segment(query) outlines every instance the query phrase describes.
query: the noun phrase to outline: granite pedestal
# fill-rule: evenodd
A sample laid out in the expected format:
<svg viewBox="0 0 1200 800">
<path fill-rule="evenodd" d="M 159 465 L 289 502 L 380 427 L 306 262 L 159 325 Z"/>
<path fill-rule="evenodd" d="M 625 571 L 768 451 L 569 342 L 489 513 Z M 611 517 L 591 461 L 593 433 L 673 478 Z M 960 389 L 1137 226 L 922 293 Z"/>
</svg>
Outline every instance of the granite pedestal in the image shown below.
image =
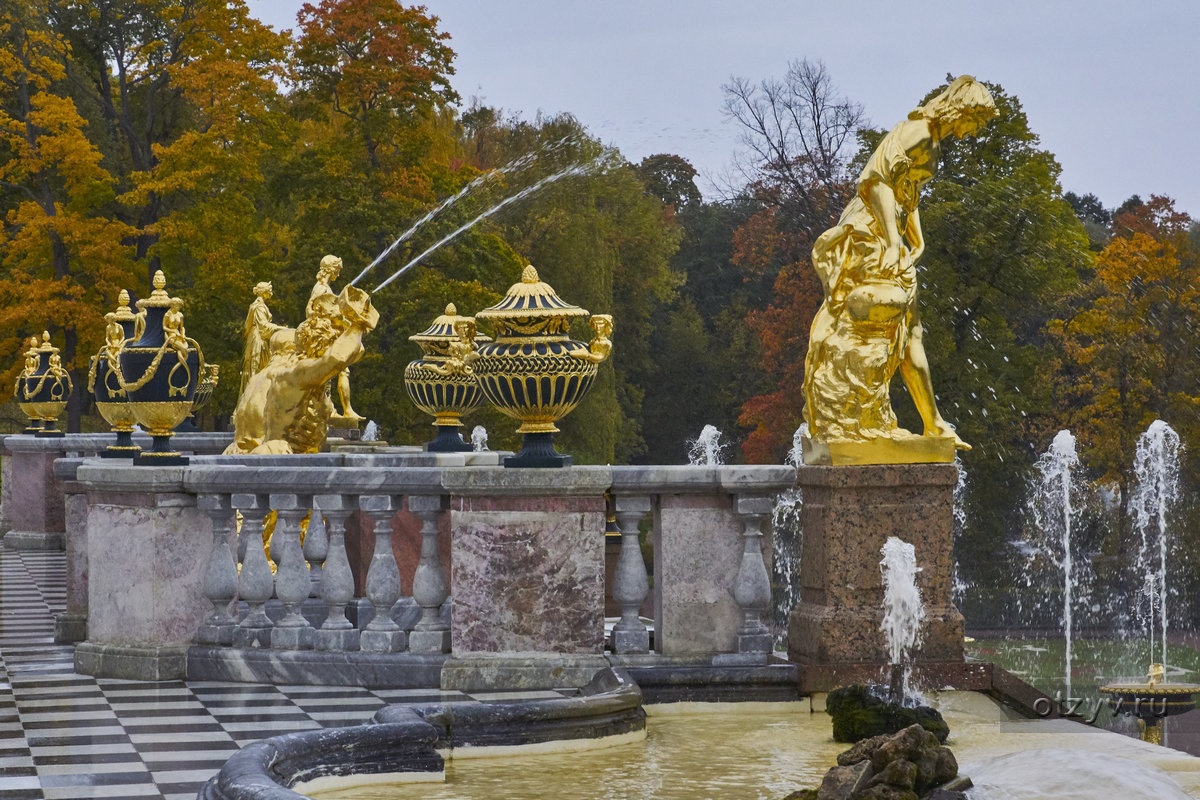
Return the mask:
<svg viewBox="0 0 1200 800">
<path fill-rule="evenodd" d="M 790 614 L 788 634 L 790 660 L 801 665 L 887 664 L 885 641 L 880 629 L 884 588 L 880 567 L 880 551 L 888 537 L 895 536 L 913 545 L 919 571 L 916 578 L 926 607 L 923 645 L 915 655 L 918 662 L 963 662 L 963 617 L 952 602 L 952 555 L 953 489 L 957 480 L 957 469 L 952 463 L 867 466 L 806 466 L 798 470 L 796 485 L 803 494 L 802 526 L 803 540 L 800 572 L 801 602 Z"/>
<path fill-rule="evenodd" d="M 483 467 L 445 471 L 442 482 L 451 496 L 453 612 L 451 656 L 442 668 L 442 689 L 467 691 L 534 689 L 582 686 L 604 665 L 603 642 L 605 491 L 611 483 L 611 469 L 604 467 L 517 470 Z"/>
<path fill-rule="evenodd" d="M 183 679 L 186 675 L 186 652 L 199 626 L 213 609 L 203 592 L 203 579 L 212 545 L 211 523 L 207 515 L 197 509 L 195 495 L 184 491 L 182 466 L 133 468 L 92 461 L 80 465 L 75 477 L 88 493 L 87 534 L 88 568 L 88 601 L 87 640 L 75 647 L 75 671 L 95 676 L 147 680 Z"/>
</svg>

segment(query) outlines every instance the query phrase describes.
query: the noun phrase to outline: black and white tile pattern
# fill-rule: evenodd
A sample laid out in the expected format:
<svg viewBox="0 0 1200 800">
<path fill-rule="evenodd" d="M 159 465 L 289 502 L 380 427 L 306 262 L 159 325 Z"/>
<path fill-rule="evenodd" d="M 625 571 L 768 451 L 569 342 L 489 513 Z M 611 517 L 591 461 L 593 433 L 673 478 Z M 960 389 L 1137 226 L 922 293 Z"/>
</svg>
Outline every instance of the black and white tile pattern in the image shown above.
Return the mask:
<svg viewBox="0 0 1200 800">
<path fill-rule="evenodd" d="M 485 702 L 563 696 L 555 692 L 466 694 L 428 689 L 371 690 L 351 687 L 296 686 L 195 682 L 151 683 L 94 678 L 73 673 L 73 647 L 53 644 L 54 615 L 65 607 L 65 554 L 6 550 L 0 542 L 0 800 L 85 800 L 89 798 L 163 798 L 167 800 L 193 800 L 200 788 L 239 747 L 263 738 L 298 730 L 360 724 L 388 703 Z"/>
</svg>

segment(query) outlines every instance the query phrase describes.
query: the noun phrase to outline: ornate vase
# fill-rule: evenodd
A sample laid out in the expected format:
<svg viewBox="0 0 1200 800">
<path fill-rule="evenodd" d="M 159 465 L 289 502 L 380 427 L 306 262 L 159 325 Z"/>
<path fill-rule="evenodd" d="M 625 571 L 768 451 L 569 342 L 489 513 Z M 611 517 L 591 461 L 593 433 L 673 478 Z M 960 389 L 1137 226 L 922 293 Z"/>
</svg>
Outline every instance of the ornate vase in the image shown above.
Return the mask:
<svg viewBox="0 0 1200 800">
<path fill-rule="evenodd" d="M 447 304 L 444 315 L 438 316 L 427 330 L 408 337 L 422 347 L 423 357 L 408 363 L 404 375 L 406 390 L 413 404 L 422 411 L 435 417 L 436 437 L 426 445 L 427 452 L 459 452 L 472 450 L 472 445 L 464 441 L 458 430 L 462 426 L 461 417 L 483 404 L 484 396 L 475 379 L 469 359 L 480 345 L 491 341 L 490 337 L 477 334 L 474 318 L 459 316 L 454 304 Z"/>
<path fill-rule="evenodd" d="M 129 306 L 130 296 L 126 290 L 121 290 L 116 310 L 105 315 L 106 324 L 105 343 L 91 361 L 88 378 L 88 390 L 94 395 L 97 409 L 116 435 L 116 442 L 99 455 L 105 458 L 134 458 L 142 449 L 133 443 L 132 434 L 136 420 L 127 399 L 125 390 L 121 389 L 119 373 L 119 353 L 124 344 L 136 337 L 137 316 Z"/>
<path fill-rule="evenodd" d="M 65 435 L 54 427 L 56 420 L 65 408 L 72 389 L 71 378 L 61 364 L 59 349 L 51 345 L 49 332 L 43 331 L 40 347 L 35 336 L 31 338 L 25 356 L 25 368 L 16 381 L 14 394 L 22 411 L 31 419 L 31 426 L 23 431 L 42 438 L 57 438 Z"/>
<path fill-rule="evenodd" d="M 140 338 L 124 345 L 119 354 L 118 383 L 127 394 L 128 403 L 137 422 L 148 430 L 153 440 L 152 450 L 139 453 L 134 460 L 135 465 L 177 465 L 189 463 L 187 459 L 168 447 L 173 429 L 191 413 L 204 367 L 203 354 L 195 341 L 187 337 L 183 325 L 182 300 L 169 296 L 165 290 L 165 278 L 161 270 L 153 276 L 151 297 L 136 302 L 144 321 L 139 324 Z"/>
<path fill-rule="evenodd" d="M 475 318 L 492 322 L 496 341 L 480 346 L 472 360 L 476 379 L 485 397 L 503 413 L 522 422 L 517 431 L 523 435 L 523 447 L 519 454 L 505 458 L 505 467 L 562 467 L 571 465 L 572 457 L 555 452 L 552 435 L 559 430 L 554 423 L 574 409 L 591 387 L 599 366 L 611 349 L 612 318 L 607 315 L 591 315 L 590 323 L 595 335 L 590 345 L 569 338 L 571 320 L 589 315 L 589 311 L 564 302 L 547 283 L 542 282 L 532 264 L 524 269 L 521 282 L 512 285 L 501 303 L 479 312 Z"/>
</svg>

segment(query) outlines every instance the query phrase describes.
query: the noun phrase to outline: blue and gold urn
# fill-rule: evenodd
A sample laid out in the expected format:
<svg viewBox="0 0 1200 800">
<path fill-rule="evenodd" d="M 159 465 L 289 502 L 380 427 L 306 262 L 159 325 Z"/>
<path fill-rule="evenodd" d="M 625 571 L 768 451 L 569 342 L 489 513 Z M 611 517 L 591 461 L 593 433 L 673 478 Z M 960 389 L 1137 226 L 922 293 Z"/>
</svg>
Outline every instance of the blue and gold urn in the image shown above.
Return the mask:
<svg viewBox="0 0 1200 800">
<path fill-rule="evenodd" d="M 423 412 L 435 417 L 436 437 L 425 446 L 428 452 L 453 452 L 470 451 L 472 446 L 464 441 L 458 429 L 462 427 L 461 417 L 480 406 L 486 400 L 474 376 L 471 361 L 478 346 L 491 341 L 490 337 L 477 334 L 474 318 L 459 316 L 453 303 L 446 305 L 445 313 L 436 318 L 428 329 L 408 338 L 421 346 L 424 356 L 407 364 L 404 375 L 406 390 L 414 405 Z"/>
<path fill-rule="evenodd" d="M 134 458 L 142 449 L 133 443 L 132 434 L 136 420 L 124 390 L 120 386 L 119 355 L 124 344 L 137 336 L 136 327 L 138 317 L 129 306 L 130 296 L 126 290 L 121 290 L 116 310 L 105 315 L 105 343 L 91 361 L 88 377 L 88 390 L 94 395 L 97 409 L 116 435 L 116 442 L 100 454 L 103 458 Z"/>
<path fill-rule="evenodd" d="M 31 337 L 28 349 L 25 353 L 25 366 L 15 385 L 14 394 L 22 411 L 31 419 L 31 426 L 24 431 L 42 438 L 56 438 L 64 436 L 63 432 L 55 428 L 56 419 L 64 410 L 73 387 L 70 377 L 62 364 L 58 348 L 51 344 L 49 333 L 44 330 L 40 346 L 36 337 Z"/>
<path fill-rule="evenodd" d="M 471 359 L 475 377 L 486 398 L 503 413 L 522 422 L 517 431 L 523 435 L 523 447 L 519 454 L 505 458 L 505 467 L 559 467 L 571 465 L 572 457 L 555 452 L 552 435 L 559 430 L 555 423 L 576 407 L 593 384 L 599 365 L 611 351 L 612 318 L 608 315 L 590 315 L 589 322 L 595 335 L 589 345 L 570 338 L 569 331 L 572 319 L 589 316 L 589 311 L 563 301 L 549 285 L 541 281 L 534 266 L 526 266 L 520 282 L 511 286 L 502 302 L 477 313 L 476 319 L 489 321 L 494 326 L 495 342 L 481 345 Z"/>
<path fill-rule="evenodd" d="M 139 453 L 133 461 L 138 465 L 175 465 L 189 463 L 187 459 L 168 447 L 173 429 L 191 413 L 204 368 L 203 355 L 197 343 L 186 336 L 181 299 L 169 296 L 165 290 L 165 278 L 161 270 L 156 272 L 152 280 L 153 290 L 150 297 L 137 302 L 140 320 L 137 327 L 141 335 L 136 341 L 126 342 L 119 352 L 118 384 L 127 394 L 128 402 L 136 421 L 150 432 L 153 442 L 152 450 Z"/>
</svg>

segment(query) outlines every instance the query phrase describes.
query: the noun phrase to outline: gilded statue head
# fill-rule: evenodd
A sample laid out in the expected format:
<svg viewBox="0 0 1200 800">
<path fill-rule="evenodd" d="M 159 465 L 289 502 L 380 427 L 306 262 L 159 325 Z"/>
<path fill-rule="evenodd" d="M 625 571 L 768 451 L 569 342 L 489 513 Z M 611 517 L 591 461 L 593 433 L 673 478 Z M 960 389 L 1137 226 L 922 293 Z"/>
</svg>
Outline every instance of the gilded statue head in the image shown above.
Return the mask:
<svg viewBox="0 0 1200 800">
<path fill-rule="evenodd" d="M 271 282 L 264 281 L 255 285 L 253 292 L 256 296 L 266 300 L 272 298 L 273 288 Z"/>
<path fill-rule="evenodd" d="M 337 278 L 343 265 L 342 261 L 339 257 L 332 255 L 327 255 L 322 258 L 319 266 L 318 279 L 324 279 L 331 282 Z"/>
<path fill-rule="evenodd" d="M 910 120 L 926 119 L 939 130 L 939 137 L 953 134 L 959 137 L 970 135 L 997 114 L 995 102 L 987 88 L 971 76 L 963 75 L 955 79 L 948 87 L 925 104 L 913 110 L 909 115 Z"/>
</svg>

